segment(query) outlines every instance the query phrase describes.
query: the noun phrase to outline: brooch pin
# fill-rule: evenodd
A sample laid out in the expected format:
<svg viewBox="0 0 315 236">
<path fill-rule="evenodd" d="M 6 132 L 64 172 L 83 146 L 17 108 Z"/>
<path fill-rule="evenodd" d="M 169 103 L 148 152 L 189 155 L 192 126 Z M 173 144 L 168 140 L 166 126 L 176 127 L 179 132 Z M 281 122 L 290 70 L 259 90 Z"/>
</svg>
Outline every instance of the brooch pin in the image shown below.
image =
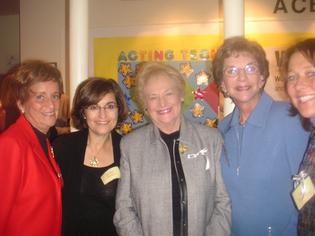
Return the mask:
<svg viewBox="0 0 315 236">
<path fill-rule="evenodd" d="M 208 149 L 206 148 L 204 148 L 202 149 L 196 153 L 189 154 L 188 153 L 187 158 L 190 159 L 196 158 L 200 156 L 204 156 L 206 159 L 206 165 L 205 169 L 208 170 L 210 168 L 210 164 L 208 156 L 206 155 L 208 151 Z"/>
<path fill-rule="evenodd" d="M 186 144 L 180 143 L 179 146 L 179 150 L 180 154 L 183 154 L 188 150 L 188 146 Z"/>
<path fill-rule="evenodd" d="M 55 157 L 53 147 L 50 147 L 51 156 L 54 160 Z"/>
</svg>

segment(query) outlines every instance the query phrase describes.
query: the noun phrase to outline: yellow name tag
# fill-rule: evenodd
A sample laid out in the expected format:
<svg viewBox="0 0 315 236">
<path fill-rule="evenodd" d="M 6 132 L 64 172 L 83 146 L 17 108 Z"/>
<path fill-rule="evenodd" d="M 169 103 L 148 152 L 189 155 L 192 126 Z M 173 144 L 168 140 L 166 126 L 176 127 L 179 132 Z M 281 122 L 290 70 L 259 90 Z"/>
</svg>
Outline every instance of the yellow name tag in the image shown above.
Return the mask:
<svg viewBox="0 0 315 236">
<path fill-rule="evenodd" d="M 118 167 L 116 166 L 114 167 L 113 167 L 107 170 L 101 177 L 101 179 L 104 185 L 105 185 L 115 179 L 119 179 L 120 177 L 120 171 Z"/>
<path fill-rule="evenodd" d="M 295 189 L 292 194 L 294 201 L 296 205 L 299 210 L 314 196 L 315 192 L 314 184 L 313 184 L 311 179 L 309 176 L 302 181 Z"/>
</svg>

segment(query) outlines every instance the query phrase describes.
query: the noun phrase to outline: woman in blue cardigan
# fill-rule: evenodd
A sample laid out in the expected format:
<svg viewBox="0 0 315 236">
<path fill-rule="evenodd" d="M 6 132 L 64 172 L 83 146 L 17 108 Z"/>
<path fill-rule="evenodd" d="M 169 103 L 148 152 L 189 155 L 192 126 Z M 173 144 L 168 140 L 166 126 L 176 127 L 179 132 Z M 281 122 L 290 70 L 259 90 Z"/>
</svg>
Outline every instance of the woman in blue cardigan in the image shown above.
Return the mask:
<svg viewBox="0 0 315 236">
<path fill-rule="evenodd" d="M 279 235 L 296 235 L 297 217 L 297 212 L 290 196 L 293 187 L 291 178 L 297 170 L 306 146 L 308 134 L 301 127 L 298 118 L 289 116 L 289 104 L 282 102 L 276 102 L 263 90 L 269 74 L 268 62 L 263 48 L 257 43 L 241 37 L 236 37 L 225 40 L 223 45 L 219 48 L 213 62 L 214 79 L 225 96 L 231 98 L 236 106 L 232 113 L 225 117 L 218 127 L 224 136 L 225 148 L 221 158 L 222 174 L 232 202 L 232 235 L 242 236 Z"/>
</svg>

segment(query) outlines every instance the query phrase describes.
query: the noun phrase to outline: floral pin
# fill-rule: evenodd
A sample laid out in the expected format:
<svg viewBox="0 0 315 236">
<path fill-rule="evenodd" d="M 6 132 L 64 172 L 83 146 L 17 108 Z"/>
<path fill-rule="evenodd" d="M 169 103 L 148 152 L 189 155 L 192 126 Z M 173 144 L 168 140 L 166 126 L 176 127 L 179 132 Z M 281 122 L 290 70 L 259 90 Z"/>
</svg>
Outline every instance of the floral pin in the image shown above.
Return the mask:
<svg viewBox="0 0 315 236">
<path fill-rule="evenodd" d="M 179 150 L 180 154 L 183 154 L 188 150 L 188 146 L 186 144 L 180 143 L 179 144 Z"/>
</svg>

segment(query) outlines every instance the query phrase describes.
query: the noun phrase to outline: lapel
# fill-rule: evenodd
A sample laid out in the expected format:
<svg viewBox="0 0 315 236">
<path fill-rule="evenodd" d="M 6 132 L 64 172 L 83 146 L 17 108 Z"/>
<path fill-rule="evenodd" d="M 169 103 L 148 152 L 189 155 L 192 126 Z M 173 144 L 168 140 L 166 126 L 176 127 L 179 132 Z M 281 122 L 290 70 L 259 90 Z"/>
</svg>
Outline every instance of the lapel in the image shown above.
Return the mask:
<svg viewBox="0 0 315 236">
<path fill-rule="evenodd" d="M 73 132 L 60 137 L 61 143 L 58 142 L 57 146 L 55 142 L 55 146 L 62 172 L 66 186 L 63 193 L 64 197 L 72 199 L 71 201 L 78 201 L 80 194 L 80 189 L 82 178 L 83 167 L 85 151 L 87 144 L 88 129 L 84 129 L 79 131 Z M 55 140 L 58 141 L 58 138 Z"/>
<path fill-rule="evenodd" d="M 88 133 L 88 129 L 84 129 L 78 133 L 78 141 L 77 141 L 73 144 L 77 147 L 75 155 L 78 156 L 79 156 L 79 161 L 81 168 L 81 170 L 83 166 L 85 153 L 87 145 Z"/>
<path fill-rule="evenodd" d="M 121 135 L 119 134 L 114 130 L 111 133 L 112 137 L 113 153 L 114 157 L 114 161 L 117 166 L 120 166 L 120 147 Z"/>
<path fill-rule="evenodd" d="M 22 114 L 18 119 L 16 123 L 19 131 L 19 133 L 25 141 L 31 147 L 34 154 L 34 158 L 36 158 L 45 166 L 47 170 L 53 177 L 54 178 L 56 178 L 59 173 L 60 175 L 60 171 L 55 162 L 55 160 L 51 160 L 52 164 L 52 166 L 49 162 L 44 151 L 41 146 L 37 136 L 36 135 L 31 125 Z"/>
<path fill-rule="evenodd" d="M 72 156 L 73 162 L 74 165 L 75 163 L 75 167 L 74 169 L 75 173 L 73 174 L 72 175 L 73 179 L 72 182 L 77 184 L 77 188 L 78 192 L 80 189 L 82 178 L 82 174 L 84 166 L 84 158 L 87 145 L 88 133 L 88 129 L 84 129 L 84 130 L 78 132 L 77 135 L 77 140 L 74 140 L 73 144 L 76 148 L 74 154 L 73 158 Z"/>
</svg>

